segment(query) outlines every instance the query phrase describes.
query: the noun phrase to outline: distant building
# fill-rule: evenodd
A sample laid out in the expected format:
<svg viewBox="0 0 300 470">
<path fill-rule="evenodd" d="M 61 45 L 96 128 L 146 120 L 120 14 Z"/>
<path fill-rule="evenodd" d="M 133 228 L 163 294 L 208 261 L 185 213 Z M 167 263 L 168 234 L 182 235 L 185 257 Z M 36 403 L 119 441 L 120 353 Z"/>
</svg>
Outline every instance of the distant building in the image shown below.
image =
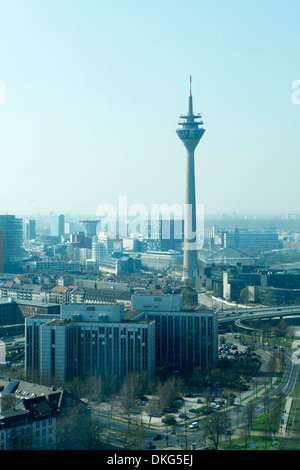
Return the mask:
<svg viewBox="0 0 300 470">
<path fill-rule="evenodd" d="M 51 214 L 50 217 L 50 236 L 55 237 L 59 237 L 63 235 L 64 235 L 65 225 L 65 219 L 64 215 L 57 215 Z"/>
<path fill-rule="evenodd" d="M 57 316 L 60 314 L 60 305 L 52 303 L 37 302 L 25 300 L 14 300 L 7 298 L 0 298 L 0 325 L 10 325 L 24 323 L 24 319 L 27 317 L 38 314 L 45 315 L 49 314 Z"/>
<path fill-rule="evenodd" d="M 183 299 L 182 295 L 148 295 L 136 294 L 132 296 L 132 310 L 137 311 L 157 311 L 161 312 L 168 311 L 173 311 L 177 312 L 183 310 Z"/>
<path fill-rule="evenodd" d="M 243 232 L 236 228 L 233 233 L 224 232 L 224 238 L 223 244 L 224 248 L 230 247 L 234 248 L 238 248 L 246 250 L 271 250 L 279 248 L 279 243 L 278 234 L 263 232 L 265 233 Z"/>
<path fill-rule="evenodd" d="M 161 217 L 158 221 L 149 221 L 147 227 L 148 233 L 148 237 L 144 241 L 144 245 L 146 245 L 147 249 L 151 251 L 157 251 L 168 252 L 169 250 L 182 251 L 183 246 L 184 234 L 184 221 L 180 219 L 176 219 L 172 218 L 169 219 Z"/>
<path fill-rule="evenodd" d="M 70 303 L 70 295 L 79 288 L 76 286 L 68 285 L 70 286 L 61 286 L 63 287 L 57 286 L 53 287 L 50 291 L 49 295 L 49 299 L 51 303 L 55 303 L 62 304 Z"/>
<path fill-rule="evenodd" d="M 28 272 L 38 270 L 49 271 L 53 270 L 54 271 L 60 271 L 73 272 L 80 271 L 81 268 L 79 263 L 76 261 L 63 261 L 43 260 L 45 261 L 40 261 L 28 262 L 27 264 L 27 268 Z"/>
<path fill-rule="evenodd" d="M 31 219 L 25 221 L 25 239 L 28 240 L 32 240 L 36 238 L 36 221 Z"/>
<path fill-rule="evenodd" d="M 23 271 L 22 261 L 23 250 L 22 246 L 23 242 L 23 223 L 22 219 L 18 219 L 12 215 L 0 215 L 0 271 L 7 273 L 19 273 Z"/>
</svg>

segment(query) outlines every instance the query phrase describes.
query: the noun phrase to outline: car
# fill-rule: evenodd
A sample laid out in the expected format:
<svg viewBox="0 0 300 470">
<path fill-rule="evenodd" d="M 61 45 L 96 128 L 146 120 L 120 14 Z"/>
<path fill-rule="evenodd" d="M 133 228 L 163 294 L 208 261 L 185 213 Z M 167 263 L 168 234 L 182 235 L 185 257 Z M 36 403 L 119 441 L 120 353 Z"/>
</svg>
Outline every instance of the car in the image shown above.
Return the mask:
<svg viewBox="0 0 300 470">
<path fill-rule="evenodd" d="M 145 406 L 146 404 L 146 402 L 139 399 L 137 399 L 136 402 L 137 405 L 140 406 Z"/>
<path fill-rule="evenodd" d="M 183 396 L 185 397 L 188 398 L 192 398 L 195 396 L 191 393 L 187 393 Z"/>
<path fill-rule="evenodd" d="M 199 423 L 198 422 L 194 422 L 190 424 L 189 428 L 191 429 L 195 429 L 199 427 Z"/>
<path fill-rule="evenodd" d="M 146 447 L 146 449 L 155 449 L 156 448 L 154 444 L 150 443 L 148 443 Z"/>
<path fill-rule="evenodd" d="M 139 395 L 138 400 L 144 401 L 144 402 L 148 401 L 148 398 L 145 396 L 140 396 Z"/>
<path fill-rule="evenodd" d="M 216 403 L 214 403 L 213 402 L 212 407 L 216 409 L 220 409 L 221 407 L 221 405 Z"/>
<path fill-rule="evenodd" d="M 182 413 L 180 415 L 179 413 L 179 418 L 182 419 L 186 420 L 187 418 L 188 420 L 188 416 L 186 414 Z"/>
<path fill-rule="evenodd" d="M 156 434 L 152 436 L 152 440 L 158 440 L 162 439 L 162 436 L 160 434 Z"/>
<path fill-rule="evenodd" d="M 191 408 L 190 410 L 189 408 L 189 412 L 197 414 L 199 413 L 201 409 L 200 408 L 196 409 L 195 408 Z"/>
<path fill-rule="evenodd" d="M 197 404 L 201 404 L 202 402 L 203 401 L 199 398 L 198 400 L 197 398 Z"/>
<path fill-rule="evenodd" d="M 178 409 L 176 408 L 169 408 L 165 411 L 168 413 L 174 413 L 178 412 Z"/>
<path fill-rule="evenodd" d="M 183 405 L 184 401 L 183 399 L 176 399 L 175 401 L 174 399 L 173 406 L 179 408 Z"/>
<path fill-rule="evenodd" d="M 131 413 L 136 414 L 140 414 L 141 412 L 142 411 L 136 408 L 131 408 L 130 411 Z"/>
</svg>

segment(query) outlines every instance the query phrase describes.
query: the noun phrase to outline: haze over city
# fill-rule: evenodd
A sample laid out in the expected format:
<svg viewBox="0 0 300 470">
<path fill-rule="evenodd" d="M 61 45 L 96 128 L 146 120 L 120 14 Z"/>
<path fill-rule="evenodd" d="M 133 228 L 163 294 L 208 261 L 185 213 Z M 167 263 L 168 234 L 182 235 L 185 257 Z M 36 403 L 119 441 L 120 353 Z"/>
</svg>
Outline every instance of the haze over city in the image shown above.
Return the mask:
<svg viewBox="0 0 300 470">
<path fill-rule="evenodd" d="M 204 206 L 206 214 L 232 213 L 251 214 L 298 212 L 299 142 L 300 105 L 292 103 L 292 84 L 300 78 L 299 63 L 299 20 L 300 6 L 298 1 L 186 1 L 77 1 L 55 0 L 51 2 L 13 0 L 0 2 L 0 80 L 5 86 L 5 101 L 0 106 L 0 144 L 2 179 L 0 189 L 0 212 L 16 214 L 48 213 L 52 211 L 95 214 L 99 204 L 108 203 L 117 205 L 119 196 L 127 196 L 129 204 L 183 203 L 185 190 L 185 152 L 175 133 L 179 116 L 187 112 L 190 74 L 193 78 L 194 112 L 202 115 L 206 132 L 196 151 L 196 201 Z"/>
</svg>

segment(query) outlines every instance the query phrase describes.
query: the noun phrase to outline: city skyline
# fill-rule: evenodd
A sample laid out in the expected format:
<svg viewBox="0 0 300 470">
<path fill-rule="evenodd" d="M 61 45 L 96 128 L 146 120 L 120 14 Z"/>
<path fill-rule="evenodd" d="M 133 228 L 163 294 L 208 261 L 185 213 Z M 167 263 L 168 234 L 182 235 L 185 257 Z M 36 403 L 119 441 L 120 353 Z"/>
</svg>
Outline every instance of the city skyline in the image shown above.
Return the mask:
<svg viewBox="0 0 300 470">
<path fill-rule="evenodd" d="M 3 179 L 0 188 L 0 213 L 23 214 L 50 213 L 95 214 L 100 203 L 116 204 L 121 195 L 127 196 L 129 204 L 183 204 L 185 191 L 185 159 L 176 132 L 177 117 L 186 110 L 189 91 L 189 75 L 193 77 L 194 108 L 201 111 L 207 133 L 195 162 L 197 203 L 204 205 L 205 214 L 239 213 L 252 214 L 298 212 L 299 134 L 300 106 L 292 102 L 293 83 L 300 78 L 298 50 L 300 39 L 298 20 L 300 5 L 295 1 L 251 1 L 207 2 L 190 0 L 188 4 L 177 1 L 153 2 L 146 4 L 134 1 L 86 2 L 55 1 L 47 4 L 32 0 L 26 3 L 14 0 L 9 3 L 1 2 L 0 37 L 0 81 L 5 84 L 5 102 L 0 103 L 0 148 Z"/>
</svg>

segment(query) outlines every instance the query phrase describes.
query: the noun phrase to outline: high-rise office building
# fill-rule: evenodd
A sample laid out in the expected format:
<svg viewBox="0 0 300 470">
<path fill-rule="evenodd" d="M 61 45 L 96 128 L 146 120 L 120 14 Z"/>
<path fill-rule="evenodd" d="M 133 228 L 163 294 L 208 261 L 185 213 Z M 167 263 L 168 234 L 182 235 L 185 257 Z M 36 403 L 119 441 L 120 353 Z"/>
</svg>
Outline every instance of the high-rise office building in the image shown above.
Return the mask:
<svg viewBox="0 0 300 470">
<path fill-rule="evenodd" d="M 181 295 L 132 295 L 132 310 L 138 312 L 142 312 L 132 319 L 134 321 L 155 321 L 156 368 L 168 363 L 169 368 L 174 371 L 191 371 L 197 367 L 202 369 L 216 366 L 217 358 L 218 336 L 218 317 L 216 313 L 183 308 L 183 300 Z"/>
<path fill-rule="evenodd" d="M 22 272 L 22 265 L 23 223 L 22 219 L 18 219 L 13 215 L 0 215 L 0 268 L 2 272 L 9 273 L 18 273 Z"/>
<path fill-rule="evenodd" d="M 184 116 L 180 116 L 181 122 L 177 123 L 182 127 L 176 131 L 178 136 L 183 143 L 187 151 L 186 184 L 186 197 L 185 204 L 184 227 L 184 278 L 193 278 L 194 269 L 197 267 L 197 232 L 196 209 L 195 176 L 194 153 L 197 146 L 205 131 L 202 126 L 203 124 L 200 114 L 194 116 L 193 109 L 193 103 L 191 87 L 190 85 L 190 92 L 188 109 L 188 113 Z"/>
<path fill-rule="evenodd" d="M 57 237 L 64 235 L 65 222 L 65 218 L 64 215 L 57 215 L 51 214 L 50 217 L 50 236 Z"/>
<path fill-rule="evenodd" d="M 28 240 L 32 240 L 36 238 L 36 221 L 31 219 L 27 220 L 25 220 L 25 239 Z"/>
<path fill-rule="evenodd" d="M 107 305 L 68 305 L 62 305 L 61 315 L 59 319 L 54 316 L 33 316 L 25 319 L 26 350 L 25 361 L 26 371 L 34 370 L 40 371 L 42 383 L 46 383 L 54 377 L 60 378 L 64 382 L 75 377 L 85 377 L 89 374 L 97 374 L 114 373 L 117 377 L 122 378 L 130 373 L 147 374 L 149 379 L 153 377 L 155 370 L 155 329 L 154 322 L 144 322 L 124 321 L 124 306 L 119 304 Z"/>
<path fill-rule="evenodd" d="M 80 221 L 84 226 L 84 230 L 86 237 L 93 237 L 97 235 L 97 227 L 99 223 L 99 220 L 82 220 L 84 221 Z"/>
</svg>

